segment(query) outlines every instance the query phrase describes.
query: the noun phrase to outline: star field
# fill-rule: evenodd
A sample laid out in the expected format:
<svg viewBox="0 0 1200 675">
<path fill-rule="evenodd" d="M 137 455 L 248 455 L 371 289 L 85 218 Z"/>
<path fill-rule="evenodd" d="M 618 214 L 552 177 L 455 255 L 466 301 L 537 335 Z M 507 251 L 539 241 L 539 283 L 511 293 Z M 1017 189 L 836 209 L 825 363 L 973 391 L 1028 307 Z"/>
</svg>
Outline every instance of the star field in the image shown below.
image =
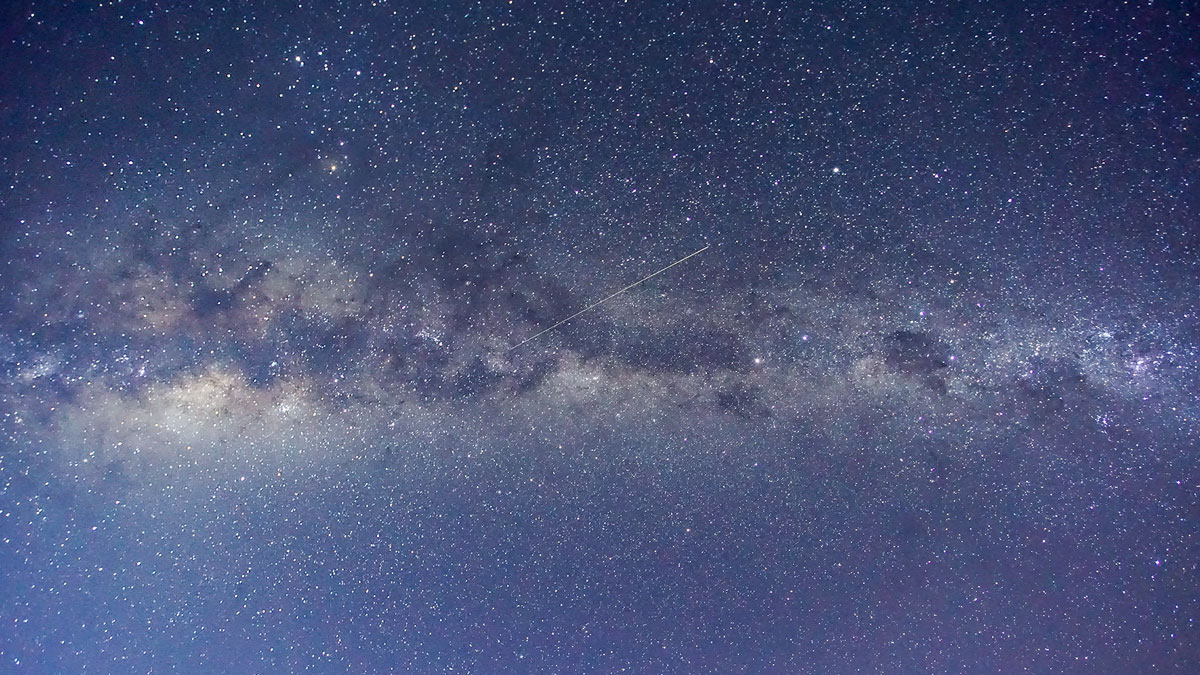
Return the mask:
<svg viewBox="0 0 1200 675">
<path fill-rule="evenodd" d="M 926 3 L 377 2 L 308 4 L 24 3 L 5 12 L 0 47 L 0 491 L 0 673 L 202 673 L 1191 673 L 1200 667 L 1200 228 L 1200 65 L 1196 10 L 1186 3 L 933 5 Z M 704 251 L 539 336 L 538 332 L 705 246 Z"/>
</svg>

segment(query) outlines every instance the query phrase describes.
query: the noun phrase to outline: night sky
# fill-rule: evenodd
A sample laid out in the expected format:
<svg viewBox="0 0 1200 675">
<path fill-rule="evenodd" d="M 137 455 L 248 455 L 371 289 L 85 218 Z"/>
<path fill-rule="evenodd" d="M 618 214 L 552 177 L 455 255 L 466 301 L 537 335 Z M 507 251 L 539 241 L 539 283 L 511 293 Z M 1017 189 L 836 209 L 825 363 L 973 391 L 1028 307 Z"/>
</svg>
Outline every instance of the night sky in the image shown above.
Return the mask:
<svg viewBox="0 0 1200 675">
<path fill-rule="evenodd" d="M 1200 673 L 1200 12 L 1194 2 L 970 3 L 376 2 L 366 4 L 18 2 L 0 20 L 0 673 Z M 708 249 L 513 349 L 538 332 L 707 245 Z"/>
</svg>

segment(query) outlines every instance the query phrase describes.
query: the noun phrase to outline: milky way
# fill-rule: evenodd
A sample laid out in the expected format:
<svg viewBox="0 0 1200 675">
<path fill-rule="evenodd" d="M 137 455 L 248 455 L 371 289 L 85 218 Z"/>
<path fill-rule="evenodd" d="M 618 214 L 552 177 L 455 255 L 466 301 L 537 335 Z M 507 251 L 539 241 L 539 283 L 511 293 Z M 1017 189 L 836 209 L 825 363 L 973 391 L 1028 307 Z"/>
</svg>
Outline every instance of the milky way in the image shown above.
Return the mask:
<svg viewBox="0 0 1200 675">
<path fill-rule="evenodd" d="M 0 210 L 0 672 L 467 672 L 492 673 L 1193 672 L 1200 667 L 1200 318 L 1196 14 L 1174 6 L 875 7 L 847 4 L 372 3 L 214 10 L 185 4 L 24 5 L 4 17 Z"/>
</svg>

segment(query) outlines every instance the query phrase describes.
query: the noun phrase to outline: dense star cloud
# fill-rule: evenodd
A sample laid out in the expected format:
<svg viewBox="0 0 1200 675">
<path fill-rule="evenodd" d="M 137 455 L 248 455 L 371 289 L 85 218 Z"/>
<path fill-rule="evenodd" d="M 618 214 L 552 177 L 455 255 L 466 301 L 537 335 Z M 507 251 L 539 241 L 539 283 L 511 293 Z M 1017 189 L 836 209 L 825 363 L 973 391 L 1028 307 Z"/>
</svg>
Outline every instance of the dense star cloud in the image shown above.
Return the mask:
<svg viewBox="0 0 1200 675">
<path fill-rule="evenodd" d="M 1200 295 L 1195 12 L 1156 5 L 938 8 L 921 4 L 371 3 L 213 8 L 183 4 L 23 5 L 3 18 L 0 218 L 0 672 L 774 672 L 1191 672 L 1200 666 L 1200 456 Z M 540 331 L 696 251 L 695 255 L 539 336 Z"/>
</svg>

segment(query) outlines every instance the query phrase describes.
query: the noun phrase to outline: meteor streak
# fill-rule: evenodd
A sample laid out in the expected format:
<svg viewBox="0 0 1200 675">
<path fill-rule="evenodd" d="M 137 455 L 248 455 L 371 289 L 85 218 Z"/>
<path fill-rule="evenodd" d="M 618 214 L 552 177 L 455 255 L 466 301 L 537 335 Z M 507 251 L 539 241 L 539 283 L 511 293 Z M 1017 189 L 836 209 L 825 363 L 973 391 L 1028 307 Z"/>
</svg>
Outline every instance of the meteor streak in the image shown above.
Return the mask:
<svg viewBox="0 0 1200 675">
<path fill-rule="evenodd" d="M 711 245 L 707 245 L 702 248 L 664 267 L 659 270 L 620 289 L 541 331 L 515 345 L 508 350 L 510 352 L 546 333 L 568 322 L 582 314 L 619 295 L 637 286 L 708 249 Z"/>
</svg>

